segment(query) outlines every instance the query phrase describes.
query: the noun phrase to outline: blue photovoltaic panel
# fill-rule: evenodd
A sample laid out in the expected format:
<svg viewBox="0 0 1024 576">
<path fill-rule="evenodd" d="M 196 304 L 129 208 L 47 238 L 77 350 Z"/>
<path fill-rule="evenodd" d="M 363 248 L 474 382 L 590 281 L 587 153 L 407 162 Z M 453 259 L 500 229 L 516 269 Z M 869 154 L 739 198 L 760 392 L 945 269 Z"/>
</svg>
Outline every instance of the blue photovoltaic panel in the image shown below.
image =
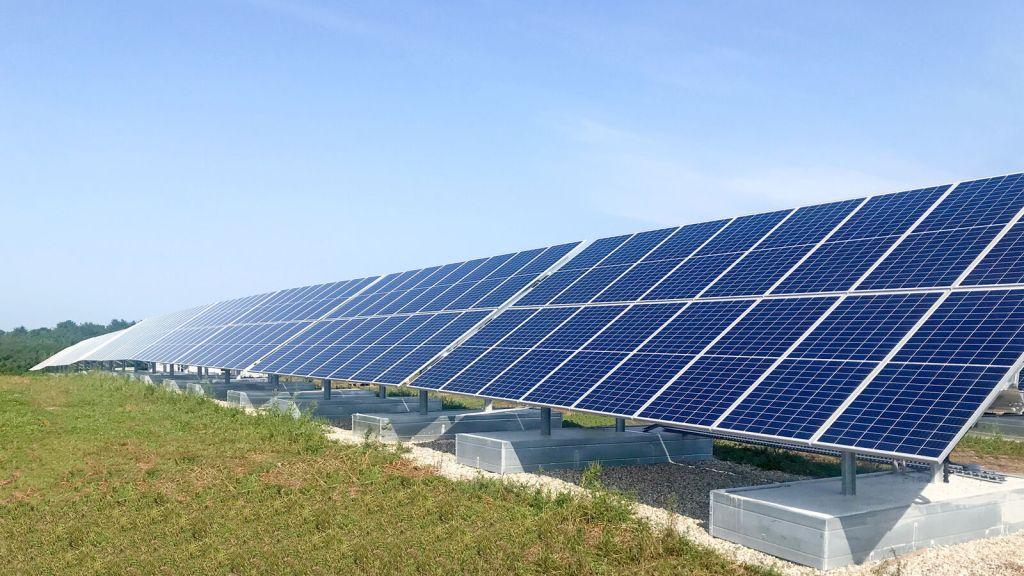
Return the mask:
<svg viewBox="0 0 1024 576">
<path fill-rule="evenodd" d="M 592 340 L 584 346 L 585 350 L 600 350 L 616 352 L 629 352 L 637 348 L 641 344 L 685 306 L 684 304 L 639 304 L 631 307 Z"/>
<path fill-rule="evenodd" d="M 898 235 L 836 242 L 827 242 L 814 252 L 789 275 L 773 292 L 778 294 L 841 291 L 849 290 L 870 268 L 899 238 Z"/>
<path fill-rule="evenodd" d="M 590 302 L 594 297 L 628 270 L 628 265 L 602 266 L 591 269 L 579 279 L 556 297 L 551 303 L 558 304 L 574 304 Z"/>
<path fill-rule="evenodd" d="M 703 295 L 708 297 L 756 295 L 764 294 L 794 266 L 805 255 L 812 249 L 811 244 L 753 251 L 747 254 L 731 269 L 708 289 Z"/>
<path fill-rule="evenodd" d="M 456 352 L 465 347 L 471 347 L 480 350 L 478 354 L 468 355 L 458 355 L 454 353 L 433 366 L 421 377 L 438 387 L 444 386 L 446 390 L 467 393 L 476 393 L 500 372 L 538 343 L 557 327 L 561 325 L 576 312 L 579 308 L 556 308 L 537 311 L 529 310 L 531 317 L 523 323 L 507 322 L 502 316 L 520 312 L 516 310 L 509 310 L 488 324 L 488 327 L 499 322 L 507 326 L 508 332 L 489 352 L 487 347 L 474 345 L 472 337 L 466 342 L 466 346 L 458 348 Z M 468 369 L 464 374 L 458 374 L 462 369 Z M 447 375 L 442 382 L 439 375 Z"/>
<path fill-rule="evenodd" d="M 674 354 L 694 355 L 700 352 L 753 304 L 753 300 L 725 300 L 691 303 L 638 350 L 643 353 Z"/>
<path fill-rule="evenodd" d="M 734 262 L 740 257 L 742 253 L 728 253 L 702 257 L 693 257 L 683 261 L 681 265 L 648 292 L 642 299 L 650 301 L 655 300 L 666 300 L 690 298 L 696 296 L 715 280 Z"/>
<path fill-rule="evenodd" d="M 156 317 L 146 319 L 128 329 L 127 333 L 114 341 L 91 354 L 88 359 L 96 361 L 105 361 L 129 359 L 135 359 L 142 351 L 158 342 L 184 323 L 201 312 L 206 307 L 196 307 Z"/>
<path fill-rule="evenodd" d="M 541 305 L 549 303 L 557 296 L 588 272 L 588 268 L 578 268 L 570 270 L 559 270 L 546 278 L 516 302 L 519 305 Z"/>
<path fill-rule="evenodd" d="M 766 300 L 762 300 L 719 340 L 708 350 L 709 354 L 733 356 L 748 356 L 777 357 L 793 344 L 804 332 L 836 302 L 837 298 L 829 297 L 815 297 Z"/>
<path fill-rule="evenodd" d="M 372 282 L 373 277 L 355 280 L 297 288 L 278 292 L 249 309 L 246 313 L 217 330 L 207 341 L 175 359 L 176 363 L 236 369 L 245 369 L 280 345 L 287 341 L 367 286 Z"/>
<path fill-rule="evenodd" d="M 564 407 L 569 407 L 628 355 L 624 352 L 612 352 L 604 351 L 598 352 L 582 351 L 568 359 L 566 363 L 550 374 L 531 391 L 523 397 L 525 401 Z"/>
<path fill-rule="evenodd" d="M 658 390 L 667 383 L 685 366 L 695 358 L 693 355 L 653 354 L 638 353 L 632 356 L 580 401 L 576 406 L 580 409 L 619 415 L 632 414 L 637 410 Z"/>
<path fill-rule="evenodd" d="M 577 244 L 565 244 L 553 247 L 429 268 L 386 276 L 311 328 L 315 332 L 323 325 L 340 319 L 383 318 L 378 324 L 366 323 L 336 338 L 328 336 L 314 342 L 284 345 L 269 353 L 255 368 L 273 373 L 389 384 L 399 384 L 432 358 L 476 326 L 496 307 L 502 305 L 571 251 Z M 461 316 L 453 311 L 467 309 Z"/>
<path fill-rule="evenodd" d="M 830 237 L 829 242 L 902 235 L 936 202 L 949 187 L 949 184 L 936 187 L 872 197 L 845 223 Z"/>
<path fill-rule="evenodd" d="M 419 388 L 439 389 L 447 383 L 459 373 L 487 352 L 489 348 L 485 347 L 463 344 L 439 361 L 431 366 L 428 371 L 416 379 L 415 385 Z"/>
<path fill-rule="evenodd" d="M 453 375 L 454 381 L 448 383 L 444 388 L 448 392 L 476 393 L 528 352 L 526 348 L 494 348 L 473 359 L 472 369 L 457 375 Z"/>
<path fill-rule="evenodd" d="M 945 286 L 953 283 L 986 247 L 1001 229 L 997 226 L 981 227 L 912 234 L 905 238 L 857 288 L 863 290 Z"/>
<path fill-rule="evenodd" d="M 958 184 L 953 190 L 922 223 L 916 231 L 921 232 L 992 225 L 1003 225 L 1010 221 L 1024 206 L 1024 174 L 1006 176 L 979 180 Z"/>
<path fill-rule="evenodd" d="M 612 251 L 594 267 L 579 275 L 570 269 L 560 276 L 553 275 L 550 282 L 542 282 L 537 291 L 538 296 L 524 299 L 523 305 L 548 303 L 563 304 L 588 303 L 622 275 L 627 273 L 635 263 L 670 236 L 677 229 L 663 229 L 641 233 L 635 235 Z M 549 294 L 554 297 L 541 300 L 540 296 Z M 563 290 L 554 290 L 561 285 Z"/>
<path fill-rule="evenodd" d="M 813 250 L 816 244 L 827 237 L 862 201 L 849 201 L 802 208 L 797 210 L 742 258 L 703 294 L 708 297 L 723 296 L 757 295 L 766 293 L 794 267 L 802 258 Z"/>
<path fill-rule="evenodd" d="M 806 244 L 816 244 L 827 236 L 851 213 L 864 201 L 858 199 L 805 207 L 797 209 L 792 215 L 758 245 L 756 249 L 767 249 Z"/>
<path fill-rule="evenodd" d="M 689 225 L 678 228 L 673 235 L 645 256 L 642 261 L 646 262 L 667 260 L 678 261 L 690 255 L 728 224 L 730 220 L 719 220 Z"/>
<path fill-rule="evenodd" d="M 734 357 L 704 355 L 688 368 L 662 393 L 656 396 L 654 401 L 638 415 L 639 417 L 684 424 L 710 426 L 731 404 L 745 390 L 770 367 L 774 360 L 770 358 Z"/>
<path fill-rule="evenodd" d="M 663 304 L 659 305 L 639 305 L 632 307 L 615 319 L 583 347 L 581 351 L 554 372 L 525 397 L 526 401 L 551 404 L 557 406 L 571 406 L 587 391 L 653 334 L 684 306 L 680 304 Z"/>
<path fill-rule="evenodd" d="M 623 306 L 600 306 L 583 308 L 539 342 L 536 347 L 551 349 L 574 350 L 584 345 L 601 330 L 618 317 L 627 308 Z"/>
<path fill-rule="evenodd" d="M 880 373 L 825 432 L 820 441 L 831 444 L 934 458 L 939 458 L 965 426 L 1007 372 L 1005 367 L 892 363 L 884 367 Z"/>
<path fill-rule="evenodd" d="M 733 220 L 723 230 L 693 255 L 700 256 L 737 252 L 744 252 L 753 246 L 759 241 L 791 212 L 787 210 L 741 217 Z"/>
<path fill-rule="evenodd" d="M 730 329 L 693 364 L 681 373 L 639 416 L 646 418 L 689 424 L 709 426 L 747 389 L 756 382 L 775 361 L 783 353 L 835 302 L 836 298 L 796 298 L 792 299 L 761 301 Z"/>
<path fill-rule="evenodd" d="M 1008 232 L 981 261 L 964 281 L 964 285 L 1015 284 L 1024 283 L 1024 223 L 1017 223 Z"/>
<path fill-rule="evenodd" d="M 939 293 L 908 293 L 850 297 L 845 300 L 812 331 L 789 356 L 797 358 L 810 358 L 828 360 L 882 360 L 924 315 L 939 298 Z"/>
<path fill-rule="evenodd" d="M 479 392 L 492 398 L 518 400 L 532 387 L 571 355 L 570 351 L 563 350 L 535 349 L 522 356 L 517 362 L 499 375 L 486 387 Z"/>
<path fill-rule="evenodd" d="M 159 341 L 137 354 L 136 358 L 143 361 L 171 363 L 196 346 L 205 342 L 224 327 L 259 303 L 269 298 L 272 294 L 261 294 L 217 303 L 185 322 Z"/>
<path fill-rule="evenodd" d="M 828 418 L 878 364 L 874 362 L 808 360 L 803 359 L 787 359 L 769 373 L 737 407 L 730 412 L 719 427 L 724 429 L 808 440 Z"/>
<path fill-rule="evenodd" d="M 992 291 L 960 292 L 951 294 L 897 353 L 894 360 L 900 362 L 914 362 L 991 365 L 1009 367 L 1024 355 L 1024 291 Z"/>
<path fill-rule="evenodd" d="M 632 237 L 632 235 L 621 235 L 621 236 L 599 239 L 584 248 L 580 253 L 575 256 L 559 270 L 565 270 L 588 269 L 596 265 L 603 260 L 613 251 L 617 249 Z"/>
<path fill-rule="evenodd" d="M 667 228 L 639 233 L 635 235 L 601 262 L 600 266 L 611 266 L 625 264 L 633 264 L 641 259 L 677 230 L 675 228 Z"/>
<path fill-rule="evenodd" d="M 659 260 L 648 262 L 641 262 L 631 268 L 622 276 L 609 285 L 592 300 L 595 302 L 625 302 L 638 300 L 663 278 L 665 277 L 681 263 L 676 260 Z"/>
<path fill-rule="evenodd" d="M 643 259 L 626 270 L 622 275 L 605 287 L 593 298 L 593 302 L 614 302 L 638 300 L 671 272 L 680 266 L 685 259 L 727 225 L 728 221 L 723 220 L 701 224 L 686 226 L 676 229 L 674 233 L 646 255 Z"/>
</svg>

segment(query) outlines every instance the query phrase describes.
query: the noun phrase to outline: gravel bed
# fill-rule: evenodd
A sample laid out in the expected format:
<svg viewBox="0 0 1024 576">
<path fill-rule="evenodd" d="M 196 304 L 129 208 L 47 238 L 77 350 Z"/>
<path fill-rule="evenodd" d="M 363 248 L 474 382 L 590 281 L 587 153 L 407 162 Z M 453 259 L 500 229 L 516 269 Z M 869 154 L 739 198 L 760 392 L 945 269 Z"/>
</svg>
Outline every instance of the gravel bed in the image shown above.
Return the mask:
<svg viewBox="0 0 1024 576">
<path fill-rule="evenodd" d="M 428 449 L 447 454 L 455 455 L 455 439 L 440 438 L 436 440 L 425 442 L 419 442 L 415 445 Z"/>
<path fill-rule="evenodd" d="M 603 468 L 598 478 L 603 486 L 630 495 L 640 503 L 674 512 L 697 520 L 703 526 L 707 525 L 710 503 L 710 491 L 718 489 L 776 483 L 805 479 L 805 477 L 776 471 L 767 471 L 746 465 L 726 461 L 710 460 L 689 463 L 610 467 Z M 543 472 L 541 474 L 578 485 L 584 470 L 556 470 Z"/>
</svg>

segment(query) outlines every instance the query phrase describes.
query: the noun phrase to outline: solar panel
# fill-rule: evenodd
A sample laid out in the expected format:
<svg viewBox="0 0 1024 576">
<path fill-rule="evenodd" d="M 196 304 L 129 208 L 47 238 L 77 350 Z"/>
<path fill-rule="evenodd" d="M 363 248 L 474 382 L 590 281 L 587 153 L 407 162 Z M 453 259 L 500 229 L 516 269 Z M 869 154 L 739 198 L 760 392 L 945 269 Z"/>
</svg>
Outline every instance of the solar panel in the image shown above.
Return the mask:
<svg viewBox="0 0 1024 576">
<path fill-rule="evenodd" d="M 1016 245 L 1024 230 L 1009 231 L 1024 207 L 1021 177 L 1013 176 L 848 201 L 595 241 L 494 319 L 486 345 L 463 344 L 424 370 L 413 386 L 647 420 L 743 438 L 932 459 L 940 458 L 951 440 L 998 382 L 1024 354 L 1011 336 L 1024 329 L 1024 318 L 1016 315 L 1017 290 L 999 295 L 968 291 L 966 286 L 1019 281 Z M 942 363 L 934 375 L 938 382 L 954 373 L 967 381 L 956 406 L 920 398 L 927 410 L 907 410 L 905 433 L 894 427 L 895 444 L 872 429 L 853 437 L 894 390 L 910 395 L 925 373 L 893 369 L 900 365 Z M 954 370 L 953 363 L 967 357 L 987 370 Z M 557 311 L 557 321 L 542 325 L 537 319 Z M 917 441 L 928 428 L 929 441 Z"/>
<path fill-rule="evenodd" d="M 574 243 L 388 275 L 305 329 L 311 337 L 300 336 L 262 354 L 251 369 L 282 374 L 378 383 L 398 384 L 477 325 L 569 253 L 575 247 Z"/>
<path fill-rule="evenodd" d="M 219 303 L 144 321 L 91 354 L 96 359 L 141 359 L 238 367 L 275 373 L 391 384 L 410 382 L 416 387 L 640 419 L 718 435 L 826 450 L 852 450 L 878 455 L 939 461 L 1024 359 L 1024 221 L 1024 175 L 1013 175 L 650 231 L 403 272 L 363 281 L 307 287 Z"/>
</svg>

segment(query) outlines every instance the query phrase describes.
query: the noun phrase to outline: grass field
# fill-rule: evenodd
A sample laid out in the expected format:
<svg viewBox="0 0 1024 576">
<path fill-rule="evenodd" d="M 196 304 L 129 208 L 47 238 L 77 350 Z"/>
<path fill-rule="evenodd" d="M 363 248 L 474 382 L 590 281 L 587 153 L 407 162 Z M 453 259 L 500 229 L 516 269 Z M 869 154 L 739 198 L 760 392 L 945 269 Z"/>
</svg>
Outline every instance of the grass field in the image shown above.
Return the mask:
<svg viewBox="0 0 1024 576">
<path fill-rule="evenodd" d="M 675 534 L 633 519 L 625 499 L 597 488 L 590 497 L 548 497 L 531 490 L 493 481 L 452 482 L 401 459 L 394 449 L 375 444 L 344 446 L 326 441 L 317 422 L 272 415 L 250 416 L 206 401 L 99 375 L 0 378 L 0 573 L 23 574 L 323 574 L 348 573 L 461 574 L 765 574 L 764 570 L 734 563 Z"/>
</svg>

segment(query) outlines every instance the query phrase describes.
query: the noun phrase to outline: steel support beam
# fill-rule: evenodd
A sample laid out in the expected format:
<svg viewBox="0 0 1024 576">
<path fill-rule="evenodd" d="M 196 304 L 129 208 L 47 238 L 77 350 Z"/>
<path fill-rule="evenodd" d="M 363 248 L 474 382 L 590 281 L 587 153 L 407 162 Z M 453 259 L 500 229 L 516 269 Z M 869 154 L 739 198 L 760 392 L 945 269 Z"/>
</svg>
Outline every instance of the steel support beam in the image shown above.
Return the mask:
<svg viewBox="0 0 1024 576">
<path fill-rule="evenodd" d="M 625 418 L 615 418 L 615 428 L 616 432 L 625 432 Z"/>
<path fill-rule="evenodd" d="M 427 414 L 429 410 L 429 399 L 427 390 L 419 390 L 419 412 L 422 414 Z"/>
<path fill-rule="evenodd" d="M 326 401 L 331 399 L 332 389 L 332 381 L 328 379 L 323 379 L 322 381 L 323 395 L 323 399 Z"/>
<path fill-rule="evenodd" d="M 385 385 L 381 384 L 378 387 L 378 397 L 384 399 L 382 398 L 387 398 L 387 388 Z"/>
<path fill-rule="evenodd" d="M 541 419 L 540 426 L 540 431 L 541 435 L 547 436 L 551 436 L 551 408 L 547 407 L 542 407 L 540 415 Z"/>
<path fill-rule="evenodd" d="M 856 495 L 856 471 L 857 465 L 855 452 L 850 451 L 846 451 L 841 454 L 841 488 L 843 496 L 852 496 Z"/>
</svg>

